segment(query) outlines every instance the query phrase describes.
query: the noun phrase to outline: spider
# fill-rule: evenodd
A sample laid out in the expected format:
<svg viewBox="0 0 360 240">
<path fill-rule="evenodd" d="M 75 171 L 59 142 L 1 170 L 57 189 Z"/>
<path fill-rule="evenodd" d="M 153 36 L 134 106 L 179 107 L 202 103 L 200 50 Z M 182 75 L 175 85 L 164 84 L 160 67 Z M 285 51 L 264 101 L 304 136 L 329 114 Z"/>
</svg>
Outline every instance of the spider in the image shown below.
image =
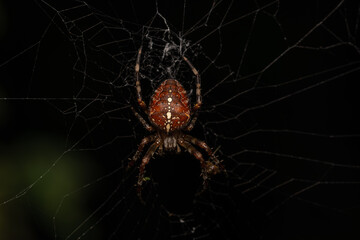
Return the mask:
<svg viewBox="0 0 360 240">
<path fill-rule="evenodd" d="M 188 132 L 192 130 L 197 119 L 198 111 L 202 105 L 200 76 L 198 72 L 191 63 L 185 56 L 183 58 L 189 66 L 196 78 L 196 104 L 191 108 L 189 104 L 189 98 L 183 86 L 175 79 L 167 79 L 163 81 L 155 91 L 152 96 L 148 107 L 143 100 L 141 92 L 140 76 L 139 72 L 140 68 L 140 61 L 142 50 L 141 46 L 137 54 L 135 69 L 137 100 L 140 107 L 148 117 L 150 124 L 137 112 L 131 107 L 135 115 L 139 120 L 147 131 L 156 133 L 143 138 L 135 154 L 130 160 L 128 167 L 132 167 L 139 158 L 146 145 L 152 143 L 143 157 L 140 165 L 137 186 L 137 193 L 140 199 L 142 187 L 144 180 L 145 168 L 158 148 L 161 155 L 164 152 L 172 152 L 181 153 L 181 147 L 185 149 L 199 161 L 201 166 L 201 174 L 203 181 L 203 190 L 206 189 L 208 180 L 210 175 L 214 175 L 224 170 L 220 162 L 214 155 L 211 149 L 205 142 L 184 133 L 184 131 Z M 202 155 L 193 145 L 193 144 L 203 149 L 210 158 L 210 161 L 205 161 Z"/>
</svg>

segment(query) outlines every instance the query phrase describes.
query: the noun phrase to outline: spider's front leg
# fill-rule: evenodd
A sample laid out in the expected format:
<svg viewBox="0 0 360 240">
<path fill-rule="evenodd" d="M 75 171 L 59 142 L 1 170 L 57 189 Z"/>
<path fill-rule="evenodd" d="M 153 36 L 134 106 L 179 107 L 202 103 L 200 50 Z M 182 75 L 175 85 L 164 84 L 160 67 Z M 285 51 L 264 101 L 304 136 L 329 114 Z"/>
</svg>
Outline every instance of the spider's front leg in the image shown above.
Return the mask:
<svg viewBox="0 0 360 240">
<path fill-rule="evenodd" d="M 142 185 L 144 181 L 145 169 L 146 165 L 147 165 L 161 143 L 161 141 L 159 138 L 151 145 L 146 153 L 143 158 L 139 169 L 139 173 L 137 185 L 137 194 L 140 200 L 143 202 L 141 194 L 142 189 Z"/>
<path fill-rule="evenodd" d="M 197 112 L 196 112 L 191 121 L 185 128 L 184 130 L 190 132 L 194 127 L 197 120 L 198 114 Z"/>
<path fill-rule="evenodd" d="M 191 69 L 193 73 L 196 77 L 196 103 L 193 108 L 192 111 L 193 113 L 197 112 L 198 108 L 199 110 L 202 104 L 201 89 L 201 81 L 199 72 L 197 70 L 188 59 L 184 56 L 183 57 L 183 58 L 187 63 Z"/>
<path fill-rule="evenodd" d="M 196 103 L 193 107 L 191 112 L 193 113 L 191 114 L 195 114 L 191 121 L 185 129 L 185 131 L 191 131 L 194 127 L 197 120 L 198 115 L 198 111 L 200 108 L 202 104 L 201 87 L 201 80 L 199 72 L 197 70 L 188 59 L 184 56 L 183 57 L 183 58 L 187 63 L 191 69 L 196 78 Z"/>
<path fill-rule="evenodd" d="M 143 100 L 142 97 L 141 91 L 140 76 L 139 72 L 140 70 L 140 62 L 142 50 L 142 47 L 140 47 L 138 51 L 135 68 L 136 87 L 137 93 L 137 99 L 138 103 L 145 113 L 147 113 L 148 112 L 146 104 Z"/>
<path fill-rule="evenodd" d="M 153 132 L 154 130 L 154 128 L 146 122 L 146 121 L 139 113 L 135 111 L 135 110 L 131 105 L 131 110 L 132 110 L 134 114 L 138 119 L 144 127 L 144 128 L 150 132 Z"/>
</svg>

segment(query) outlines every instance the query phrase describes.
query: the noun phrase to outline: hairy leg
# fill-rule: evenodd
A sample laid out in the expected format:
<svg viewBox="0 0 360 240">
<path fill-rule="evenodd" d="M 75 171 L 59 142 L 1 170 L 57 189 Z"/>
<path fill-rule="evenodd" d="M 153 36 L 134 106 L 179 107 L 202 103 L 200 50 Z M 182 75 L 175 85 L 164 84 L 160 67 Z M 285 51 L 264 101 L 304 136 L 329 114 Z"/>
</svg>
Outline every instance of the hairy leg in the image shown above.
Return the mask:
<svg viewBox="0 0 360 240">
<path fill-rule="evenodd" d="M 132 110 L 134 114 L 138 119 L 144 127 L 144 128 L 150 132 L 153 132 L 154 130 L 154 128 L 146 122 L 146 120 L 137 112 L 135 110 L 132 106 L 131 109 Z"/>
<path fill-rule="evenodd" d="M 140 76 L 139 72 L 140 68 L 140 60 L 142 51 L 142 47 L 140 47 L 138 51 L 138 53 L 135 68 L 136 87 L 137 93 L 137 99 L 138 103 L 145 113 L 147 113 L 148 110 L 147 109 L 146 103 L 143 101 L 141 91 Z"/>
<path fill-rule="evenodd" d="M 213 153 L 211 149 L 205 142 L 198 139 L 189 135 L 184 135 L 184 140 L 190 142 L 195 145 L 196 145 L 204 150 L 208 155 L 212 161 L 211 167 L 209 163 L 206 164 L 212 169 L 211 175 L 212 173 L 213 175 L 218 173 L 221 171 L 225 171 L 224 167 L 222 165 L 215 155 Z"/>
<path fill-rule="evenodd" d="M 146 166 L 149 162 L 151 158 L 154 154 L 157 148 L 160 146 L 161 142 L 159 139 L 156 142 L 151 145 L 146 153 L 143 158 L 140 166 L 138 179 L 137 188 L 137 192 L 139 199 L 143 202 L 141 195 L 143 180 L 144 182 L 145 168 Z"/>
<path fill-rule="evenodd" d="M 208 168 L 207 164 L 203 158 L 201 153 L 193 146 L 188 142 L 183 139 L 179 139 L 178 141 L 179 145 L 186 149 L 189 153 L 190 154 L 194 156 L 200 163 L 202 171 L 201 175 L 203 179 L 203 188 L 201 192 L 207 188 L 208 182 Z"/>
<path fill-rule="evenodd" d="M 198 115 L 196 112 L 192 119 L 190 123 L 186 126 L 184 130 L 187 131 L 191 131 L 194 127 L 197 120 Z"/>
<path fill-rule="evenodd" d="M 183 58 L 187 63 L 193 72 L 193 73 L 196 77 L 196 103 L 193 108 L 192 112 L 194 113 L 199 109 L 200 109 L 202 103 L 201 92 L 201 83 L 200 76 L 198 72 L 189 60 L 184 56 L 183 57 Z"/>
<path fill-rule="evenodd" d="M 156 140 L 156 135 L 152 135 L 150 136 L 144 137 L 140 143 L 136 152 L 132 158 L 131 158 L 129 163 L 128 165 L 128 169 L 133 166 L 140 156 L 145 146 L 150 143 Z"/>
</svg>

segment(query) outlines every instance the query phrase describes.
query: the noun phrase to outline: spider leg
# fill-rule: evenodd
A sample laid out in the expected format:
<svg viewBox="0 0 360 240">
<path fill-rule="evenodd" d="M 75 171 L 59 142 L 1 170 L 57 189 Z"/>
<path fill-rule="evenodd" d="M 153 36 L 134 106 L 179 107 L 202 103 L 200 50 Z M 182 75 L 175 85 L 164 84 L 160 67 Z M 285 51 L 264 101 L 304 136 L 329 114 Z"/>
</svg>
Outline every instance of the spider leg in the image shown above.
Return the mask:
<svg viewBox="0 0 360 240">
<path fill-rule="evenodd" d="M 161 142 L 159 138 L 156 142 L 151 145 L 146 153 L 143 158 L 140 166 L 138 179 L 137 186 L 137 194 L 140 200 L 143 202 L 141 195 L 142 185 L 144 180 L 145 170 L 146 165 L 148 164 L 151 158 L 154 154 L 156 150 L 159 146 L 160 146 Z"/>
<path fill-rule="evenodd" d="M 132 106 L 131 109 L 132 110 L 134 114 L 138 119 L 144 127 L 144 128 L 150 132 L 153 132 L 154 130 L 154 128 L 146 122 L 146 120 L 137 112 L 135 110 Z"/>
<path fill-rule="evenodd" d="M 207 188 L 208 182 L 208 168 L 207 164 L 203 158 L 201 153 L 192 145 L 188 142 L 181 138 L 178 141 L 179 144 L 189 152 L 189 154 L 193 155 L 200 163 L 202 171 L 201 175 L 203 179 L 203 188 L 201 192 L 205 190 Z"/>
<path fill-rule="evenodd" d="M 200 109 L 202 103 L 201 92 L 201 85 L 200 76 L 198 72 L 189 60 L 184 56 L 183 57 L 183 58 L 187 63 L 192 70 L 194 75 L 196 76 L 196 103 L 193 108 L 192 112 L 194 112 L 194 113 L 199 109 Z"/>
<path fill-rule="evenodd" d="M 156 135 L 149 135 L 151 136 L 144 137 L 141 141 L 136 152 L 132 158 L 130 160 L 127 167 L 128 169 L 132 167 L 139 158 L 145 146 L 150 143 L 156 140 Z"/>
<path fill-rule="evenodd" d="M 183 129 L 186 131 L 191 131 L 194 127 L 197 120 L 198 115 L 196 112 L 192 119 L 190 123 Z"/>
<path fill-rule="evenodd" d="M 205 151 L 213 162 L 214 163 L 208 162 L 207 162 L 209 173 L 213 174 L 213 175 L 218 173 L 221 171 L 225 171 L 225 169 L 222 165 L 221 163 L 213 153 L 210 147 L 205 142 L 198 139 L 189 135 L 184 135 L 183 137 L 185 141 L 191 142 L 192 144 L 196 145 L 204 150 L 206 150 Z"/>
<path fill-rule="evenodd" d="M 147 113 L 147 106 L 145 102 L 143 101 L 141 91 L 140 76 L 139 72 L 140 68 L 140 60 L 142 51 L 142 47 L 140 47 L 138 51 L 135 68 L 136 87 L 137 93 L 137 99 L 138 103 L 145 113 Z"/>
</svg>

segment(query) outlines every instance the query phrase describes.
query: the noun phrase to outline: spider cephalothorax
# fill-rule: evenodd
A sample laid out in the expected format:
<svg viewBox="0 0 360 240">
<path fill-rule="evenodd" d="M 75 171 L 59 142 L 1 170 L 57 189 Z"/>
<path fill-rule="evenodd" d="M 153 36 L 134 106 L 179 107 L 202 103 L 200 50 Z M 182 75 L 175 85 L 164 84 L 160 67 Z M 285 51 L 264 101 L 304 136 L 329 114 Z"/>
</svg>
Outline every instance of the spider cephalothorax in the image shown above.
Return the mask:
<svg viewBox="0 0 360 240">
<path fill-rule="evenodd" d="M 146 145 L 153 142 L 144 156 L 140 166 L 138 181 L 138 194 L 141 198 L 141 187 L 144 181 L 145 167 L 157 149 L 161 152 L 180 152 L 182 147 L 200 161 L 202 171 L 201 175 L 203 179 L 203 187 L 206 188 L 209 175 L 213 175 L 219 173 L 223 168 L 218 159 L 214 156 L 212 151 L 206 143 L 182 132 L 185 131 L 191 131 L 193 128 L 197 119 L 197 112 L 201 105 L 201 92 L 200 75 L 187 58 L 183 57 L 192 70 L 196 78 L 196 104 L 191 108 L 187 93 L 182 85 L 175 79 L 165 79 L 156 90 L 152 96 L 148 107 L 142 98 L 139 72 L 140 68 L 140 60 L 142 49 L 140 48 L 138 52 L 135 70 L 137 97 L 138 104 L 148 117 L 151 124 L 148 124 L 144 118 L 132 108 L 135 115 L 149 132 L 155 132 L 155 134 L 143 138 L 135 154 L 128 165 L 132 166 L 139 157 Z M 192 144 L 196 145 L 204 150 L 209 156 L 211 160 L 205 161 L 202 155 Z"/>
</svg>

